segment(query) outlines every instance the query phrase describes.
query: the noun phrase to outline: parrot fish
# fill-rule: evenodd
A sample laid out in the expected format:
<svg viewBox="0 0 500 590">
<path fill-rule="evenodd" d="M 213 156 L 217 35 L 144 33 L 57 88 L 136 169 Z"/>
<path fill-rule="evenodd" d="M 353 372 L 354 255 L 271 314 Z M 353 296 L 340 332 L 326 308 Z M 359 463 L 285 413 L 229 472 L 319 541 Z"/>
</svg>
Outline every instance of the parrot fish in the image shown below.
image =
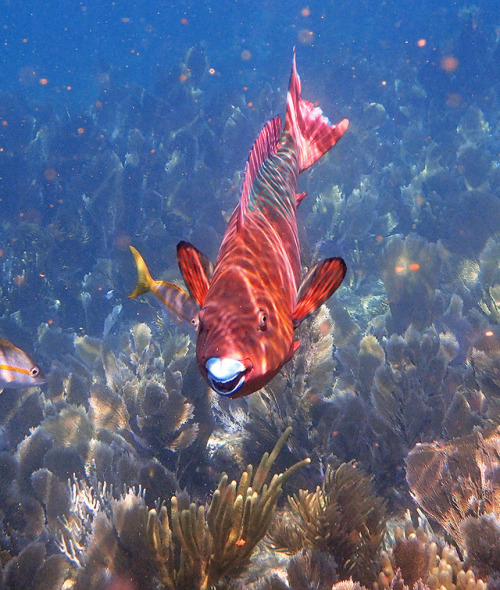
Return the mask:
<svg viewBox="0 0 500 590">
<path fill-rule="evenodd" d="M 296 210 L 306 193 L 297 193 L 297 182 L 300 173 L 310 167 L 340 139 L 348 127 L 347 118 L 333 126 L 319 108 L 301 98 L 301 83 L 297 71 L 294 51 L 284 128 L 279 115 L 270 120 L 263 128 L 256 140 L 248 158 L 243 179 L 239 203 L 232 214 L 222 241 L 215 265 L 192 244 L 182 241 L 177 245 L 177 261 L 189 293 L 172 283 L 153 280 L 139 252 L 131 246 L 139 278 L 130 298 L 151 291 L 172 310 L 197 328 L 196 357 L 200 371 L 213 390 L 222 395 L 234 398 L 250 394 L 264 387 L 292 356 L 301 343 L 294 339 L 294 330 L 336 291 L 344 279 L 346 268 L 343 258 L 335 257 L 322 260 L 313 266 L 302 279 Z"/>
<path fill-rule="evenodd" d="M 20 389 L 37 386 L 45 383 L 45 379 L 40 369 L 25 352 L 15 346 L 6 339 L 0 338 L 0 388 Z"/>
</svg>

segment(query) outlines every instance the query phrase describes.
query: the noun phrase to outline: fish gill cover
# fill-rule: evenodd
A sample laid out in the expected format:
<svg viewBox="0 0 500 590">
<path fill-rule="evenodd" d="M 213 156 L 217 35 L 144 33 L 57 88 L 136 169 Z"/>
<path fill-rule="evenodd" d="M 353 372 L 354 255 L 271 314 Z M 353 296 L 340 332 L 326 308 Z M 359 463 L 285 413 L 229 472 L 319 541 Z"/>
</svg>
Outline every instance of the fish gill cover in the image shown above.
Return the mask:
<svg viewBox="0 0 500 590">
<path fill-rule="evenodd" d="M 408 588 L 493 589 L 500 574 L 498 484 L 500 401 L 500 132 L 499 2 L 454 3 L 444 2 L 270 2 L 257 6 L 226 0 L 218 3 L 4 2 L 0 92 L 0 335 L 40 367 L 47 384 L 27 389 L 4 389 L 0 395 L 0 587 L 10 589 L 267 588 Z M 214 261 L 229 217 L 237 202 L 247 155 L 263 124 L 284 109 L 292 49 L 296 45 L 304 98 L 318 103 L 333 122 L 347 116 L 351 127 L 337 147 L 301 178 L 298 190 L 307 194 L 297 211 L 303 276 L 319 259 L 341 255 L 349 270 L 341 290 L 296 330 L 302 345 L 278 375 L 260 392 L 237 401 L 211 394 L 195 363 L 194 333 L 178 324 L 148 297 L 129 301 L 136 277 L 128 246 L 133 242 L 159 279 L 182 284 L 176 260 L 176 243 L 190 240 Z"/>
</svg>

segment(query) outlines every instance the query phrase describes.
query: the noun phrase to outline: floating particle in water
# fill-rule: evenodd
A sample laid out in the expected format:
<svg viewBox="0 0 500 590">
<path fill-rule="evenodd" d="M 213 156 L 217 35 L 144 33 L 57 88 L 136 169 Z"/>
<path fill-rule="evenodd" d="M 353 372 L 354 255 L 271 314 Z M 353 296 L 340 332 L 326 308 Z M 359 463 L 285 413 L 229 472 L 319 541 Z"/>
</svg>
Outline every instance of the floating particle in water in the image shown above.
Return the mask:
<svg viewBox="0 0 500 590">
<path fill-rule="evenodd" d="M 43 174 L 45 179 L 49 181 L 52 181 L 56 179 L 57 177 L 57 173 L 55 169 L 51 167 L 45 169 Z"/>
<path fill-rule="evenodd" d="M 301 14 L 303 17 L 307 17 L 310 16 L 311 12 L 310 8 L 307 6 L 301 10 Z"/>
<path fill-rule="evenodd" d="M 245 50 L 242 51 L 240 55 L 241 59 L 245 61 L 249 61 L 251 59 L 252 55 L 250 51 L 245 49 Z"/>
<path fill-rule="evenodd" d="M 36 82 L 36 72 L 34 68 L 30 66 L 27 66 L 20 69 L 18 73 L 18 79 L 21 84 L 28 86 L 34 85 Z"/>
<path fill-rule="evenodd" d="M 298 33 L 298 39 L 301 43 L 306 45 L 312 43 L 314 39 L 314 32 L 308 29 L 301 29 Z"/>
<path fill-rule="evenodd" d="M 421 48 L 425 47 L 427 44 L 427 43 L 426 39 L 422 38 L 417 41 L 417 46 Z"/>
<path fill-rule="evenodd" d="M 447 55 L 449 56 L 444 56 L 441 60 L 441 68 L 445 71 L 449 73 L 450 73 L 454 72 L 457 68 L 459 64 L 458 60 L 455 56 L 451 55 Z"/>
</svg>

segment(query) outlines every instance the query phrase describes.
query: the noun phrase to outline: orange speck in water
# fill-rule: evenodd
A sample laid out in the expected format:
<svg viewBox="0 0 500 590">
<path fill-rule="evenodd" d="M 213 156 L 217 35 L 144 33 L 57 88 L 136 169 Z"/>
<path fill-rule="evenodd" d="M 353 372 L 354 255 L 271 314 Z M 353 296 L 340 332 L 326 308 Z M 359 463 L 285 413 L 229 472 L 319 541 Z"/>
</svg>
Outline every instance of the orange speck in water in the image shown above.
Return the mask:
<svg viewBox="0 0 500 590">
<path fill-rule="evenodd" d="M 301 15 L 304 17 L 306 17 L 310 16 L 311 12 L 309 7 L 304 7 L 301 11 Z"/>
<path fill-rule="evenodd" d="M 301 29 L 298 33 L 298 38 L 299 42 L 306 45 L 312 43 L 314 39 L 314 34 L 311 30 L 307 29 Z"/>
<path fill-rule="evenodd" d="M 97 109 L 101 109 L 102 107 L 103 106 L 101 101 L 99 100 L 97 100 L 95 104 L 95 106 Z"/>
<path fill-rule="evenodd" d="M 425 47 L 427 43 L 426 39 L 425 39 L 422 38 L 417 41 L 417 46 L 423 48 L 421 47 Z"/>
<path fill-rule="evenodd" d="M 2 122 L 2 126 L 8 126 L 8 121 L 4 120 Z"/>
<path fill-rule="evenodd" d="M 213 68 L 209 68 L 208 72 L 210 75 L 214 75 L 215 73 L 215 69 Z"/>
<path fill-rule="evenodd" d="M 332 433 L 333 436 L 337 436 L 339 433 L 339 431 L 337 430 L 333 430 Z"/>
<path fill-rule="evenodd" d="M 77 129 L 77 133 L 80 135 L 84 134 L 85 130 L 83 127 L 81 127 Z"/>
<path fill-rule="evenodd" d="M 381 243 L 383 240 L 384 239 L 382 235 L 377 235 L 375 239 L 377 243 Z"/>
<path fill-rule="evenodd" d="M 405 267 L 400 265 L 396 265 L 394 268 L 396 274 L 401 274 L 405 272 Z"/>
<path fill-rule="evenodd" d="M 447 72 L 450 73 L 454 72 L 457 69 L 459 62 L 457 58 L 451 55 L 450 56 L 446 56 L 442 58 L 441 63 L 441 68 Z"/>
<path fill-rule="evenodd" d="M 247 86 L 243 86 L 242 89 L 243 91 L 247 91 L 248 89 L 248 87 Z"/>
<path fill-rule="evenodd" d="M 69 84 L 67 87 L 66 85 L 66 90 L 69 91 L 73 90 L 72 89 L 72 88 Z"/>
<path fill-rule="evenodd" d="M 249 107 L 253 107 L 253 102 L 248 102 L 247 106 Z"/>
<path fill-rule="evenodd" d="M 415 204 L 420 207 L 421 206 L 425 203 L 425 200 L 423 196 L 421 195 L 417 195 L 414 200 Z"/>
<path fill-rule="evenodd" d="M 249 61 L 251 59 L 252 55 L 250 51 L 245 49 L 245 50 L 242 51 L 240 55 L 241 59 L 245 61 Z"/>
<path fill-rule="evenodd" d="M 46 180 L 51 181 L 55 180 L 57 176 L 57 173 L 55 169 L 50 167 L 46 169 L 45 169 L 43 174 Z"/>
<path fill-rule="evenodd" d="M 3 256 L 5 252 L 3 249 L 0 249 L 0 257 L 4 257 Z"/>
<path fill-rule="evenodd" d="M 419 270 L 420 269 L 420 265 L 417 263 L 411 263 L 409 266 L 410 271 L 414 271 L 414 272 Z"/>
<path fill-rule="evenodd" d="M 51 325 L 54 323 L 54 320 L 50 318 L 50 320 L 49 318 L 47 322 L 50 326 Z"/>
<path fill-rule="evenodd" d="M 382 86 L 386 86 L 387 84 L 387 83 L 384 79 L 381 83 Z"/>
<path fill-rule="evenodd" d="M 484 335 L 487 337 L 492 337 L 494 334 L 492 330 L 487 330 Z"/>
<path fill-rule="evenodd" d="M 235 544 L 237 545 L 235 546 L 241 547 L 245 545 L 246 543 L 245 539 L 241 538 L 237 540 Z"/>
<path fill-rule="evenodd" d="M 40 78 L 39 81 L 40 85 L 42 85 L 43 86 L 48 84 L 48 79 L 46 78 Z"/>
<path fill-rule="evenodd" d="M 184 25 L 188 23 L 187 17 L 186 19 L 185 17 L 181 19 L 181 24 L 183 24 Z"/>
<path fill-rule="evenodd" d="M 187 80 L 187 75 L 185 73 L 182 73 L 181 75 L 180 73 L 179 80 L 182 84 L 183 83 Z"/>
</svg>

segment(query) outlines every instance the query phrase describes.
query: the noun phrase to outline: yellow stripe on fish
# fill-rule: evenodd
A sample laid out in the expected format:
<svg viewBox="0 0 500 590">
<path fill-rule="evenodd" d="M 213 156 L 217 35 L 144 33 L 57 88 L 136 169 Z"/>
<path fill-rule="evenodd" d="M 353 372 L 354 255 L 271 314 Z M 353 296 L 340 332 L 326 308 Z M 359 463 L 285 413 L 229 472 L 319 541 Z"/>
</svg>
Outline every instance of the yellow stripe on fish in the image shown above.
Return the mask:
<svg viewBox="0 0 500 590">
<path fill-rule="evenodd" d="M 40 385 L 45 383 L 45 379 L 40 369 L 26 353 L 12 344 L 8 340 L 0 338 L 0 388 L 26 388 Z"/>
</svg>

